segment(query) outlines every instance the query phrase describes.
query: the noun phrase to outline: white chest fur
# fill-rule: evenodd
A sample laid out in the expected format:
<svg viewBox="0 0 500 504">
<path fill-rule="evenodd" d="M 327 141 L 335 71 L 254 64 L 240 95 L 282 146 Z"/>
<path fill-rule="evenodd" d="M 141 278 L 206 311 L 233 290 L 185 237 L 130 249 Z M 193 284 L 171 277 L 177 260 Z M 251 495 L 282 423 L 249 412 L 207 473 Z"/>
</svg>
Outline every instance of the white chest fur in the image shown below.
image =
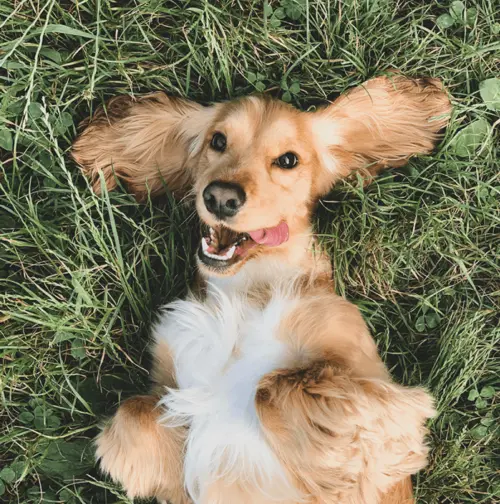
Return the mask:
<svg viewBox="0 0 500 504">
<path fill-rule="evenodd" d="M 167 424 L 189 426 L 185 460 L 185 484 L 195 502 L 204 502 L 206 492 L 212 483 L 222 477 L 227 484 L 249 485 L 252 489 L 258 488 L 271 500 L 289 500 L 293 494 L 280 463 L 267 445 L 261 430 L 254 406 L 254 398 L 258 382 L 265 374 L 287 365 L 291 361 L 290 349 L 276 338 L 277 329 L 281 320 L 293 307 L 296 301 L 277 294 L 264 309 L 250 308 L 243 295 L 218 293 L 211 293 L 205 302 L 193 300 L 177 301 L 169 305 L 155 328 L 155 339 L 167 341 L 174 359 L 178 389 L 172 390 L 161 399 L 167 411 L 164 419 Z"/>
</svg>

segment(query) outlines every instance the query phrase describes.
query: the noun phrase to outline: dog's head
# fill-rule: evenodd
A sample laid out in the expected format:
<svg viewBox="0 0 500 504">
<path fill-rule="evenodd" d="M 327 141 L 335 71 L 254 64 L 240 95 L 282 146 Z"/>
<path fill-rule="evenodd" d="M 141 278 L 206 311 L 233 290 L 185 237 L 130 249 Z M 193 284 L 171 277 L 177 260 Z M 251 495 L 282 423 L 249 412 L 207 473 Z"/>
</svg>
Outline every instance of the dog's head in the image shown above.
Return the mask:
<svg viewBox="0 0 500 504">
<path fill-rule="evenodd" d="M 205 225 L 199 255 L 201 266 L 217 273 L 233 273 L 245 263 L 257 255 L 278 253 L 281 249 L 289 246 L 289 240 L 295 236 L 307 233 L 313 203 L 325 190 L 323 179 L 324 162 L 321 158 L 321 146 L 315 144 L 311 121 L 312 115 L 302 113 L 283 102 L 254 97 L 249 97 L 236 102 L 220 105 L 217 113 L 205 133 L 196 162 L 196 173 L 193 186 L 198 214 Z"/>
<path fill-rule="evenodd" d="M 389 77 L 376 78 L 342 96 L 332 104 L 315 112 L 302 112 L 283 102 L 255 96 L 207 107 L 158 93 L 137 99 L 122 97 L 111 101 L 98 112 L 74 145 L 73 156 L 91 178 L 97 191 L 101 189 L 100 172 L 109 189 L 115 187 L 117 178 L 122 178 L 138 198 L 161 193 L 166 186 L 176 194 L 193 194 L 203 229 L 198 255 L 201 268 L 210 274 L 232 275 L 248 261 L 262 254 L 278 254 L 298 244 L 296 239 L 309 235 L 309 221 L 315 202 L 330 189 L 334 182 L 356 170 L 363 170 L 372 175 L 383 168 L 403 165 L 411 155 L 428 152 L 433 148 L 438 132 L 446 123 L 450 107 L 448 98 L 435 80 L 412 80 L 395 73 Z"/>
</svg>

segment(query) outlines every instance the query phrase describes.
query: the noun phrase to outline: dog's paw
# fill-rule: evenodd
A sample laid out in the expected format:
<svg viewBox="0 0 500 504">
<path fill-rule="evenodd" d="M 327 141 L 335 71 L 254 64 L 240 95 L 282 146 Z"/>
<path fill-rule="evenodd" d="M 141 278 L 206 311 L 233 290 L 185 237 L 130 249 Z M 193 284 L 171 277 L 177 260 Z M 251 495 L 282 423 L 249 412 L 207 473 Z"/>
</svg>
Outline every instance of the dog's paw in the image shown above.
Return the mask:
<svg viewBox="0 0 500 504">
<path fill-rule="evenodd" d="M 176 504 L 189 503 L 182 487 L 182 460 L 183 432 L 177 429 L 168 429 L 158 424 L 157 420 L 160 412 L 156 406 L 157 398 L 153 396 L 136 396 L 124 402 L 96 440 L 96 454 L 102 471 L 110 475 L 113 480 L 121 484 L 130 498 L 139 497 L 139 498 L 156 497 L 160 499 L 167 499 Z"/>
<path fill-rule="evenodd" d="M 317 361 L 309 366 L 302 368 L 278 370 L 263 377 L 257 390 L 256 397 L 257 404 L 267 404 L 286 400 L 292 394 L 297 392 L 310 394 L 314 395 L 320 386 L 330 382 L 334 376 L 339 374 L 342 371 L 328 362 L 322 361 Z"/>
</svg>

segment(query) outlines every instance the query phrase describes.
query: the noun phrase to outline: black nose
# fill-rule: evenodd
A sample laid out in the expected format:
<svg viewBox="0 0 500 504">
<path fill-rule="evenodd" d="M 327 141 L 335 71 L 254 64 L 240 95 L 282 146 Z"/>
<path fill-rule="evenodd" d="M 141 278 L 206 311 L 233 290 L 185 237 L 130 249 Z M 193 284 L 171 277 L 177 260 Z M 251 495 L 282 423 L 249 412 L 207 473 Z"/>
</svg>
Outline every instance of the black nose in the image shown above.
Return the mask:
<svg viewBox="0 0 500 504">
<path fill-rule="evenodd" d="M 223 219 L 234 216 L 244 204 L 246 200 L 246 196 L 242 187 L 238 184 L 220 181 L 214 181 L 207 186 L 203 192 L 203 197 L 207 210 L 218 217 L 219 219 Z"/>
</svg>

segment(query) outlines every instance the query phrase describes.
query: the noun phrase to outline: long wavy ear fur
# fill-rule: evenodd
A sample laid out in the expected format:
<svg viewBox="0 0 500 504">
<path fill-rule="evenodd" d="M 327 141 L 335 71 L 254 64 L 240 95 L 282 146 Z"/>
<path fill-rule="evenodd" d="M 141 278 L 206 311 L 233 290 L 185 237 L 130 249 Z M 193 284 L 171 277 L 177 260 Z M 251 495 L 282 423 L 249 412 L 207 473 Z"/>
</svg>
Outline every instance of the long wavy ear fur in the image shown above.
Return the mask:
<svg viewBox="0 0 500 504">
<path fill-rule="evenodd" d="M 384 168 L 404 166 L 411 155 L 430 153 L 439 137 L 438 133 L 447 125 L 451 108 L 450 100 L 438 79 L 410 79 L 398 73 L 393 73 L 387 76 L 372 79 L 342 95 L 329 106 L 312 114 L 312 129 L 323 164 L 319 187 L 322 192 L 327 192 L 335 181 L 357 170 L 364 170 L 370 175 L 374 175 Z"/>
<path fill-rule="evenodd" d="M 191 187 L 192 162 L 203 142 L 207 128 L 213 118 L 215 107 L 207 107 L 182 99 L 169 97 L 160 91 L 152 94 L 137 98 L 121 96 L 109 100 L 105 106 L 98 109 L 91 120 L 84 121 L 81 125 L 84 129 L 73 145 L 72 156 L 92 182 L 94 190 L 99 193 L 101 189 L 100 172 L 109 191 L 117 185 L 117 179 L 122 179 L 138 199 L 144 199 L 149 192 L 153 197 L 163 192 L 166 185 L 171 191 L 181 195 Z"/>
</svg>

